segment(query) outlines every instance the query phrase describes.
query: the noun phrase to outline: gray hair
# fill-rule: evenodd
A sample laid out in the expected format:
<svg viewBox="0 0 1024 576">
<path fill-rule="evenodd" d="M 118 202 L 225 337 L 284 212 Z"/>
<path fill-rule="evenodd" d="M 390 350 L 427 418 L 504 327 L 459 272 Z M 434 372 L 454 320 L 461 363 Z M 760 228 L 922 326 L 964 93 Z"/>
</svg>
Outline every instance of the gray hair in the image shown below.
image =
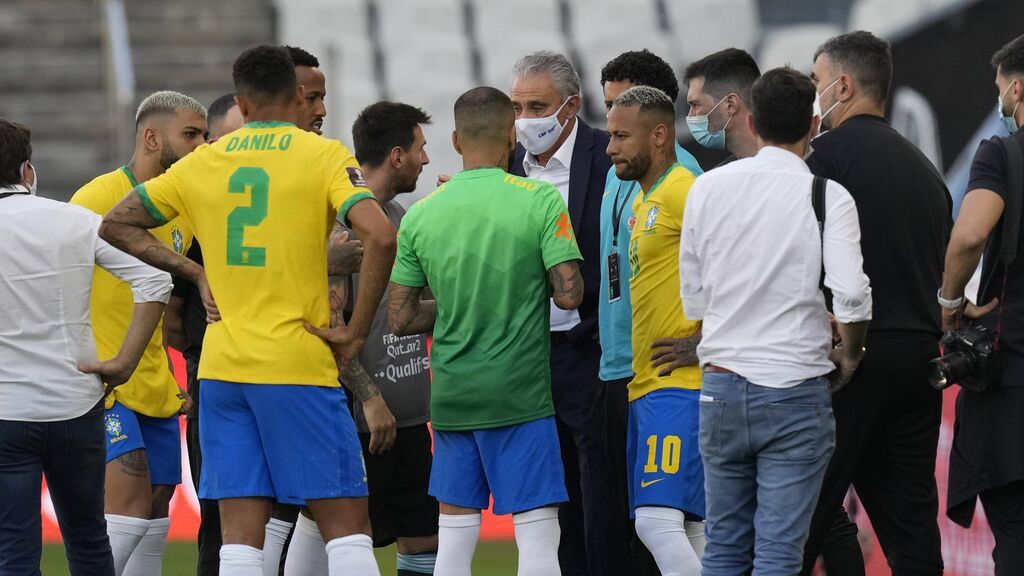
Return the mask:
<svg viewBox="0 0 1024 576">
<path fill-rule="evenodd" d="M 581 83 L 579 75 L 566 57 L 559 53 L 545 50 L 531 53 L 519 59 L 513 66 L 514 78 L 546 73 L 551 75 L 557 89 L 564 100 L 572 96 L 581 95 Z"/>
<path fill-rule="evenodd" d="M 614 100 L 613 105 L 626 107 L 639 106 L 644 109 L 663 107 L 666 103 L 670 107 L 674 106 L 672 100 L 663 90 L 651 86 L 639 85 L 630 88 L 623 92 Z"/>
<path fill-rule="evenodd" d="M 136 115 L 136 126 L 148 117 L 156 115 L 172 115 L 181 109 L 193 112 L 205 119 L 207 115 L 207 110 L 203 105 L 193 98 L 184 94 L 173 91 L 158 91 L 145 98 L 138 107 Z"/>
</svg>

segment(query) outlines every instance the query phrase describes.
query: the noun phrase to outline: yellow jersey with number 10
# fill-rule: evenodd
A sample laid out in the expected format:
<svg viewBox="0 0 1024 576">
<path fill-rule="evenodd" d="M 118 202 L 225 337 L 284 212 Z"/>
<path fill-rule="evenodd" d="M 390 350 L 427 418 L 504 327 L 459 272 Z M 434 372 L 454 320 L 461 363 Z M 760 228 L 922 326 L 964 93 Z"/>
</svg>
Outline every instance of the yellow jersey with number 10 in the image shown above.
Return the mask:
<svg viewBox="0 0 1024 576">
<path fill-rule="evenodd" d="M 133 411 L 147 416 L 160 418 L 173 416 L 181 409 L 182 401 L 178 397 L 178 387 L 169 367 L 168 357 L 164 346 L 161 321 L 150 340 L 134 373 L 126 383 L 115 388 L 105 401 L 105 408 L 110 409 L 116 400 Z M 134 299 L 129 285 L 97 266 L 95 268 L 90 301 L 92 326 L 100 359 L 113 358 L 118 353 L 126 335 L 133 311 Z M 97 177 L 76 192 L 70 201 L 103 216 L 138 184 L 129 170 L 123 167 L 117 170 Z M 151 231 L 157 238 L 180 254 L 185 254 L 192 243 L 192 233 L 184 219 L 180 219 Z"/>
<path fill-rule="evenodd" d="M 653 352 L 652 345 L 659 338 L 680 338 L 695 335 L 701 323 L 685 319 L 680 294 L 679 253 L 683 212 L 689 190 L 695 179 L 694 174 L 676 162 L 648 191 L 641 190 L 634 199 L 630 243 L 628 255 L 631 266 L 630 291 L 632 310 L 633 379 L 628 386 L 629 400 L 633 401 L 653 391 L 668 388 L 700 389 L 702 377 L 699 365 L 679 367 L 666 377 L 659 376 L 659 372 L 664 366 L 652 367 L 650 359 Z"/>
<path fill-rule="evenodd" d="M 338 387 L 337 367 L 328 344 L 305 330 L 302 322 L 326 328 L 330 319 L 327 295 L 326 240 L 337 215 L 344 219 L 352 205 L 372 198 L 354 156 L 338 141 L 326 139 L 285 122 L 253 122 L 210 145 L 202 145 L 162 175 L 136 188 L 148 213 L 159 222 L 171 221 L 180 216 L 193 224 L 196 237 L 202 246 L 207 278 L 222 319 L 207 328 L 199 370 L 199 378 L 254 384 L 293 384 Z"/>
</svg>

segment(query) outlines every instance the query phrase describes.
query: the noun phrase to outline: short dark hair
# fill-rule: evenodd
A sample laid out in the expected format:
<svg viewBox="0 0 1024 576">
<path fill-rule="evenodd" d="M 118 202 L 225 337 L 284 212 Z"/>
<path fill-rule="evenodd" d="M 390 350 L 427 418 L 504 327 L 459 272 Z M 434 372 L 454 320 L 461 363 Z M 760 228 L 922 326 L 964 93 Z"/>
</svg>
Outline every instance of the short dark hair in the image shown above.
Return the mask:
<svg viewBox="0 0 1024 576">
<path fill-rule="evenodd" d="M 643 85 L 655 87 L 665 92 L 674 103 L 678 99 L 679 85 L 671 66 L 665 60 L 646 49 L 638 51 L 628 51 L 616 57 L 610 61 L 602 68 L 600 82 L 602 87 L 608 82 L 627 81 L 637 85 Z"/>
<path fill-rule="evenodd" d="M 826 54 L 835 66 L 843 72 L 851 75 L 862 92 L 877 103 L 883 104 L 887 101 L 893 73 L 891 50 L 888 42 L 867 31 L 855 31 L 830 38 L 815 51 L 814 60 L 816 61 L 821 54 Z"/>
<path fill-rule="evenodd" d="M 258 102 L 278 102 L 291 97 L 297 89 L 297 82 L 293 62 L 287 49 L 279 46 L 261 45 L 246 50 L 237 58 L 233 65 L 232 74 L 237 94 Z"/>
<path fill-rule="evenodd" d="M 510 98 L 502 91 L 492 87 L 484 86 L 472 89 L 462 94 L 456 101 L 454 105 L 454 112 L 456 131 L 460 137 L 475 141 L 488 140 L 500 140 L 515 122 L 515 113 Z"/>
<path fill-rule="evenodd" d="M 312 68 L 318 68 L 320 65 L 318 58 L 302 48 L 290 46 L 284 46 L 288 51 L 291 58 L 295 66 L 304 66 Z"/>
<path fill-rule="evenodd" d="M 352 127 L 352 133 L 356 159 L 361 164 L 376 168 L 386 161 L 392 149 L 397 146 L 406 151 L 413 143 L 415 136 L 414 130 L 418 125 L 431 123 L 431 117 L 421 109 L 404 103 L 381 101 L 364 108 L 359 114 Z"/>
<path fill-rule="evenodd" d="M 22 182 L 21 166 L 25 162 L 31 160 L 32 153 L 31 140 L 31 131 L 24 125 L 6 120 L 0 118 L 0 186 L 12 186 Z"/>
<path fill-rule="evenodd" d="M 778 144 L 791 144 L 799 141 L 808 135 L 811 125 L 816 89 L 809 77 L 789 67 L 782 67 L 769 70 L 755 82 L 751 90 L 753 120 L 755 129 L 760 137 L 767 142 Z"/>
<path fill-rule="evenodd" d="M 208 125 L 212 126 L 222 121 L 230 110 L 236 105 L 234 94 L 224 94 L 216 99 L 207 109 L 208 113 L 207 117 Z"/>
<path fill-rule="evenodd" d="M 729 48 L 709 55 L 692 63 L 685 69 L 684 80 L 688 85 L 694 78 L 703 78 L 704 84 L 703 90 L 715 98 L 720 99 L 730 92 L 736 92 L 747 106 L 751 106 L 750 93 L 751 87 L 761 74 L 756 62 L 750 54 L 743 50 L 735 48 Z"/>
<path fill-rule="evenodd" d="M 991 61 L 993 67 L 1005 75 L 1013 73 L 1018 74 L 1024 73 L 1024 34 L 1007 43 L 994 54 Z"/>
</svg>

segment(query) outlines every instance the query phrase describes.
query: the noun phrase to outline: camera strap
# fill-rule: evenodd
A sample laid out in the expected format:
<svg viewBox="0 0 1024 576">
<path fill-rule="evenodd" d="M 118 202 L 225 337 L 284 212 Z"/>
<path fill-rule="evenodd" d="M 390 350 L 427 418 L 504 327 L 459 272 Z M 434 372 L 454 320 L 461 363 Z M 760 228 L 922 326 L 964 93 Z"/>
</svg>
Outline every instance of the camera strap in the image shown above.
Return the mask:
<svg viewBox="0 0 1024 576">
<path fill-rule="evenodd" d="M 814 176 L 812 188 L 812 205 L 816 218 L 818 226 L 822 249 L 822 267 L 819 284 L 820 289 L 825 290 L 825 286 L 824 282 L 825 278 L 824 259 L 824 234 L 826 202 L 826 196 L 825 196 L 827 180 L 819 176 Z"/>
</svg>

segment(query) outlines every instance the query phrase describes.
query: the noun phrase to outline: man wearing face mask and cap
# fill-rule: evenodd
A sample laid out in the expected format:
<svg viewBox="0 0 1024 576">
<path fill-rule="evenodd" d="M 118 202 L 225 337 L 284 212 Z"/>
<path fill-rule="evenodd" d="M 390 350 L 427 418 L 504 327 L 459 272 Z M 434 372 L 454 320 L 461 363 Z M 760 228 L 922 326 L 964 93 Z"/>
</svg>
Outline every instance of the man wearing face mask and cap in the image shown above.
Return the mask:
<svg viewBox="0 0 1024 576">
<path fill-rule="evenodd" d="M 835 393 L 836 450 L 825 477 L 806 549 L 804 573 L 809 573 L 818 554 L 825 550 L 828 574 L 865 574 L 854 527 L 837 515 L 850 486 L 854 487 L 874 527 L 894 575 L 941 575 L 943 568 L 937 522 L 938 500 L 934 471 L 941 416 L 941 393 L 929 384 L 926 370 L 929 361 L 939 355 L 940 315 L 935 293 L 942 280 L 943 253 L 951 228 L 951 200 L 941 175 L 919 149 L 890 127 L 884 116 L 892 73 L 892 61 L 888 43 L 862 30 L 827 40 L 815 54 L 812 76 L 817 92 L 815 111 L 825 132 L 812 142 L 807 164 L 815 175 L 833 179 L 848 189 L 858 208 L 865 273 L 871 278 L 874 307 L 862 368 L 847 387 Z M 855 560 L 828 561 L 836 547 Z M 826 543 L 830 531 L 846 535 Z"/>
<path fill-rule="evenodd" d="M 745 51 L 733 47 L 712 54 L 690 64 L 685 70 L 684 79 L 688 86 L 687 97 L 689 112 L 686 120 L 689 131 L 697 142 L 707 148 L 726 151 L 731 154 L 718 167 L 735 160 L 752 156 L 758 151 L 755 137 L 748 127 L 747 119 L 750 114 L 750 88 L 760 75 L 759 68 L 753 58 Z"/>
<path fill-rule="evenodd" d="M 516 132 L 519 143 L 510 171 L 514 174 L 545 181 L 557 188 L 568 205 L 569 215 L 584 260 L 580 266 L 586 291 L 579 310 L 562 310 L 551 304 L 550 324 L 552 388 L 570 503 L 560 509 L 560 523 L 563 536 L 559 551 L 562 573 L 568 576 L 621 573 L 622 522 L 608 503 L 617 498 L 612 466 L 622 465 L 609 461 L 601 426 L 599 363 L 601 351 L 598 339 L 598 305 L 600 274 L 600 211 L 605 180 L 611 163 L 605 152 L 609 139 L 605 131 L 592 128 L 576 115 L 581 109 L 580 77 L 568 60 L 561 54 L 543 51 L 526 55 L 515 64 L 510 94 L 516 116 Z"/>
</svg>

